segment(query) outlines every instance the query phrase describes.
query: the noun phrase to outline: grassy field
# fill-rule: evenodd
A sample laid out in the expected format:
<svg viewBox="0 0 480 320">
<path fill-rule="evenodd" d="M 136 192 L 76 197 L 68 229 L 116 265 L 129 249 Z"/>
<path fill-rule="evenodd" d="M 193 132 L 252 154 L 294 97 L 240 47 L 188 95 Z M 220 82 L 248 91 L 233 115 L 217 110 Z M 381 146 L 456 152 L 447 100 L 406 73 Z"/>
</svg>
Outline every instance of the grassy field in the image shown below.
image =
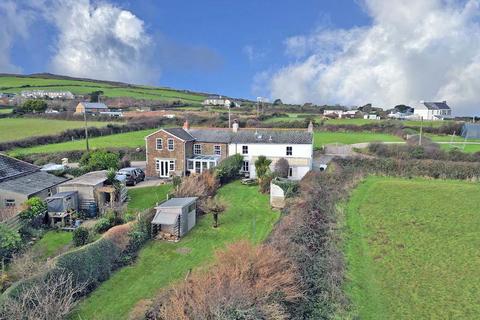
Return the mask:
<svg viewBox="0 0 480 320">
<path fill-rule="evenodd" d="M 41 252 L 43 258 L 45 259 L 53 257 L 61 253 L 67 247 L 72 243 L 73 233 L 71 232 L 60 231 L 56 231 L 52 230 L 45 233 L 40 240 L 33 245 L 32 251 L 37 252 Z"/>
<path fill-rule="evenodd" d="M 148 130 L 135 131 L 126 133 L 110 135 L 101 137 L 97 137 L 89 139 L 89 145 L 91 149 L 114 148 L 126 148 L 145 147 L 145 136 L 155 131 L 157 129 L 146 129 Z M 22 154 L 45 153 L 51 153 L 76 150 L 82 150 L 86 148 L 85 138 L 78 140 L 53 144 L 43 145 L 27 148 L 21 148 L 15 149 L 9 152 L 10 155 L 15 156 Z"/>
<path fill-rule="evenodd" d="M 24 90 L 49 90 L 70 91 L 75 94 L 86 94 L 99 90 L 103 91 L 105 96 L 110 97 L 128 97 L 142 99 L 162 100 L 167 101 L 182 100 L 186 102 L 199 104 L 204 98 L 204 96 L 196 94 L 169 89 L 144 86 L 134 86 L 130 87 L 122 86 L 115 86 L 110 84 L 76 80 L 32 78 L 6 76 L 0 78 L 0 88 L 2 92 L 14 93 L 18 93 Z"/>
<path fill-rule="evenodd" d="M 0 120 L 0 142 L 14 141 L 35 136 L 42 136 L 54 134 L 57 134 L 68 129 L 81 128 L 84 126 L 84 121 L 78 121 L 54 120 L 37 118 L 4 118 Z M 95 127 L 99 127 L 108 125 L 108 122 L 89 122 L 89 126 Z"/>
<path fill-rule="evenodd" d="M 353 193 L 347 207 L 346 255 L 348 284 L 346 288 L 360 319 L 476 319 L 480 313 L 480 305 L 477 300 L 480 295 L 480 257 L 478 250 L 480 243 L 480 216 L 478 210 L 480 206 L 480 184 L 468 182 L 370 177 L 362 183 Z"/>
<path fill-rule="evenodd" d="M 473 153 L 480 152 L 480 144 L 464 144 L 466 145 L 460 144 L 441 144 L 440 146 L 443 150 L 447 150 L 456 149 L 463 152 L 468 153 Z"/>
<path fill-rule="evenodd" d="M 228 243 L 247 238 L 257 243 L 265 239 L 270 232 L 280 213 L 270 210 L 268 195 L 259 194 L 257 186 L 243 186 L 238 181 L 222 187 L 219 191 L 217 196 L 223 198 L 229 205 L 228 210 L 219 217 L 220 225 L 217 229 L 212 228 L 212 216 L 204 216 L 200 218 L 191 232 L 178 243 L 171 243 L 160 241 L 151 241 L 140 251 L 138 259 L 135 264 L 125 267 L 118 271 L 82 302 L 72 319 L 80 315 L 82 319 L 127 319 L 130 311 L 139 300 L 152 298 L 159 290 L 176 280 L 183 278 L 190 269 L 198 267 L 212 260 L 213 250 L 224 247 Z M 134 198 L 144 196 L 138 193 Z"/>
<path fill-rule="evenodd" d="M 426 134 L 426 136 L 435 142 L 452 142 L 450 141 L 457 142 L 464 142 L 465 140 L 462 136 L 454 135 L 456 136 L 448 135 L 440 135 Z M 469 139 L 465 141 L 472 142 L 480 142 L 480 139 Z"/>
<path fill-rule="evenodd" d="M 318 131 L 314 133 L 314 148 L 321 148 L 323 145 L 336 143 L 345 144 L 351 144 L 369 142 L 379 141 L 384 142 L 399 142 L 404 141 L 399 137 L 389 134 L 366 132 L 326 132 Z"/>
<path fill-rule="evenodd" d="M 0 114 L 8 114 L 12 113 L 13 109 L 9 108 L 0 108 Z"/>
<path fill-rule="evenodd" d="M 437 121 L 431 120 L 433 121 L 423 121 L 423 126 L 426 127 L 440 127 L 444 125 L 447 125 L 451 123 L 455 123 L 454 121 L 450 121 L 446 120 L 442 121 Z M 404 126 L 419 127 L 420 127 L 422 122 L 420 121 L 408 120 L 406 120 L 401 122 Z"/>
</svg>

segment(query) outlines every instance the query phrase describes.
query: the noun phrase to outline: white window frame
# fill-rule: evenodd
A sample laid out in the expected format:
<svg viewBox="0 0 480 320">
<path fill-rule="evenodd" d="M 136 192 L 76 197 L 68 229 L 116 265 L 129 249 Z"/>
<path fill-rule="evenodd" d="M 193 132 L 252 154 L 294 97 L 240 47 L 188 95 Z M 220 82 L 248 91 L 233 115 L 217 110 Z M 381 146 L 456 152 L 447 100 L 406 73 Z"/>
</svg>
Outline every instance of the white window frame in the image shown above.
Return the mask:
<svg viewBox="0 0 480 320">
<path fill-rule="evenodd" d="M 202 145 L 200 144 L 194 144 L 193 151 L 194 155 L 201 155 L 202 153 Z"/>
<path fill-rule="evenodd" d="M 250 164 L 248 160 L 244 160 L 242 164 L 242 171 L 245 172 L 249 172 L 249 168 Z"/>
<path fill-rule="evenodd" d="M 293 154 L 293 147 L 291 146 L 286 146 L 286 156 L 292 156 Z"/>
<path fill-rule="evenodd" d="M 168 166 L 169 172 L 173 171 L 174 172 L 176 167 L 175 160 L 169 160 L 169 168 Z"/>
<path fill-rule="evenodd" d="M 248 145 L 242 145 L 242 154 L 244 155 L 248 155 Z"/>
<path fill-rule="evenodd" d="M 5 199 L 4 202 L 5 207 L 15 207 L 16 205 L 16 200 L 14 199 Z"/>
<path fill-rule="evenodd" d="M 156 138 L 156 150 L 163 150 L 163 139 L 161 138 Z M 160 141 L 160 144 L 159 143 Z M 160 146 L 160 149 L 159 147 Z"/>
<path fill-rule="evenodd" d="M 168 138 L 167 141 L 167 149 L 170 151 L 174 151 L 175 147 L 174 139 L 172 138 Z"/>
<path fill-rule="evenodd" d="M 221 155 L 221 145 L 214 145 L 214 154 L 217 155 Z"/>
</svg>

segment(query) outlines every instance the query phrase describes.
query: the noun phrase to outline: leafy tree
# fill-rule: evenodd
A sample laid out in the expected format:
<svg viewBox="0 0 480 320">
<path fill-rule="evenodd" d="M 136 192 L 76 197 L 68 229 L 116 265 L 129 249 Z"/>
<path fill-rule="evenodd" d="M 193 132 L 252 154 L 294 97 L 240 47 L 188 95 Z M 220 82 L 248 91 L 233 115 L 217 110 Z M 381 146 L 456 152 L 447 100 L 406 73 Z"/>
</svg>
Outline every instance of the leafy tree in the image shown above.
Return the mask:
<svg viewBox="0 0 480 320">
<path fill-rule="evenodd" d="M 73 242 L 76 247 L 82 246 L 88 243 L 89 241 L 89 232 L 86 228 L 82 227 L 78 227 L 73 233 Z"/>
<path fill-rule="evenodd" d="M 27 220 L 25 221 L 31 222 L 38 216 L 42 214 L 47 210 L 47 206 L 45 202 L 41 199 L 37 197 L 32 197 L 25 202 L 26 209 L 22 211 L 19 215 L 22 220 Z"/>
<path fill-rule="evenodd" d="M 207 200 L 206 205 L 206 210 L 212 214 L 214 220 L 214 224 L 213 227 L 216 228 L 218 227 L 218 218 L 219 214 L 220 214 L 226 210 L 226 204 L 222 201 L 216 198 L 211 198 Z"/>
<path fill-rule="evenodd" d="M 288 177 L 289 165 L 288 161 L 284 158 L 280 158 L 275 164 L 274 168 L 274 172 L 276 176 L 283 178 L 287 178 Z"/>
<path fill-rule="evenodd" d="M 105 92 L 101 91 L 94 91 L 89 94 L 90 96 L 90 102 L 99 102 L 99 97 Z"/>
<path fill-rule="evenodd" d="M 48 106 L 46 102 L 42 100 L 27 100 L 20 106 L 19 111 L 25 113 L 33 113 L 44 112 L 47 108 Z"/>
<path fill-rule="evenodd" d="M 274 106 L 279 105 L 283 105 L 283 103 L 281 99 L 275 99 L 273 103 L 273 105 L 276 105 Z"/>
<path fill-rule="evenodd" d="M 255 162 L 256 173 L 258 178 L 261 179 L 266 176 L 269 171 L 269 167 L 272 161 L 271 160 L 266 158 L 266 157 L 262 155 L 260 156 L 259 156 Z"/>
<path fill-rule="evenodd" d="M 22 240 L 20 234 L 16 231 L 10 229 L 4 225 L 0 224 L 0 260 L 8 259 L 7 260 L 11 258 L 12 254 L 20 250 L 22 244 Z"/>
<path fill-rule="evenodd" d="M 117 170 L 119 167 L 119 155 L 113 152 L 97 150 L 98 151 L 93 151 L 89 153 L 85 153 L 80 160 L 80 166 L 86 169 L 87 171 L 104 170 L 112 169 Z"/>
<path fill-rule="evenodd" d="M 215 176 L 219 179 L 221 183 L 227 182 L 238 176 L 238 175 L 243 163 L 243 156 L 239 154 L 235 154 L 221 161 L 219 165 L 215 169 Z"/>
</svg>

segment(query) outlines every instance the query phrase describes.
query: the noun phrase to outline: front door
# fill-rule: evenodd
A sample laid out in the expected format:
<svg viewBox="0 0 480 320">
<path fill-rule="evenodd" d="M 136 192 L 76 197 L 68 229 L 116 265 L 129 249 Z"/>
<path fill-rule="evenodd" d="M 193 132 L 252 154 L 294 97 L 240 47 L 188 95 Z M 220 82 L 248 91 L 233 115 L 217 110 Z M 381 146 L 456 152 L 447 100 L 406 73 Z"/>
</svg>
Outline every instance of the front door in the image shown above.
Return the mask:
<svg viewBox="0 0 480 320">
<path fill-rule="evenodd" d="M 169 160 L 157 160 L 156 166 L 157 164 L 157 170 L 160 177 L 169 177 Z"/>
</svg>

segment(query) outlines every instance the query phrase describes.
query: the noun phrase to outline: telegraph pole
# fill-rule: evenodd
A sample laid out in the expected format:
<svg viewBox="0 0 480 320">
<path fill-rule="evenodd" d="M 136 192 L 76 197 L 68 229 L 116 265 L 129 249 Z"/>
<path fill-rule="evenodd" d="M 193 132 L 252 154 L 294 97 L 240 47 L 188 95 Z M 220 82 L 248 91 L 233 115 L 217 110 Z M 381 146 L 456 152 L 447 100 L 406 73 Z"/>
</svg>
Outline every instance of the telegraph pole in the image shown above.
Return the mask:
<svg viewBox="0 0 480 320">
<path fill-rule="evenodd" d="M 85 133 L 86 145 L 86 149 L 88 153 L 90 151 L 89 146 L 88 133 L 87 118 L 86 113 L 87 111 L 84 105 L 84 113 L 83 111 L 84 117 Z"/>
<path fill-rule="evenodd" d="M 422 145 L 422 141 L 423 125 L 423 115 L 421 118 L 420 134 L 419 140 L 419 144 L 420 146 Z"/>
</svg>

